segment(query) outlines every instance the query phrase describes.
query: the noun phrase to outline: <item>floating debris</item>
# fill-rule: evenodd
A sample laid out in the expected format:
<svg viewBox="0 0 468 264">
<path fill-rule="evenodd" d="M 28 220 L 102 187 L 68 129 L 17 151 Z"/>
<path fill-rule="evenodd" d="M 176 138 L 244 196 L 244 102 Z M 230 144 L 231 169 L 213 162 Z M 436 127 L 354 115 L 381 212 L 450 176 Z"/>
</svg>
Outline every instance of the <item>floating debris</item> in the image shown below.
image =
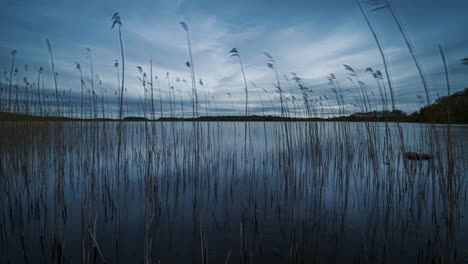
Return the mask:
<svg viewBox="0 0 468 264">
<path fill-rule="evenodd" d="M 404 154 L 404 158 L 410 160 L 428 160 L 432 159 L 432 155 L 428 154 L 413 152 L 405 152 Z"/>
</svg>

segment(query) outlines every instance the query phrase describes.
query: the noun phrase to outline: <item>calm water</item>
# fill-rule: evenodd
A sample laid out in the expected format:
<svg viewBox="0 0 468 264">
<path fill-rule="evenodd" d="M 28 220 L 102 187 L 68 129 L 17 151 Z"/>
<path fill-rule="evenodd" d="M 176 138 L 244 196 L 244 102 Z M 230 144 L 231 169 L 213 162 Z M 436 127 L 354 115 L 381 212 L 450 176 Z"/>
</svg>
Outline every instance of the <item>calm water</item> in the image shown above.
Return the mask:
<svg viewBox="0 0 468 264">
<path fill-rule="evenodd" d="M 219 122 L 203 123 L 179 122 L 151 123 L 129 122 L 122 125 L 115 123 L 5 123 L 0 123 L 0 263 L 59 263 L 129 262 L 194 263 L 350 263 L 424 263 L 435 261 L 450 263 L 461 261 L 468 249 L 467 167 L 468 163 L 468 125 L 452 125 L 449 142 L 446 127 L 414 124 L 356 123 L 265 123 Z M 409 161 L 402 159 L 405 151 L 425 152 L 434 156 L 431 161 Z"/>
</svg>

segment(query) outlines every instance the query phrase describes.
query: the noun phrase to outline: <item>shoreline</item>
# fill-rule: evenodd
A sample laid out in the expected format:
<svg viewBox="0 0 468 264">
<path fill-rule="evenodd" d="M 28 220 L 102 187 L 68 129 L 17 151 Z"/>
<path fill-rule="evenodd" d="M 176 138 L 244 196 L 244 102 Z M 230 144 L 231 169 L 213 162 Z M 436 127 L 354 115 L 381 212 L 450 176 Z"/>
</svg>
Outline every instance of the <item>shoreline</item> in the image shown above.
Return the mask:
<svg viewBox="0 0 468 264">
<path fill-rule="evenodd" d="M 126 117 L 121 121 L 126 122 L 373 122 L 408 123 L 431 124 L 449 124 L 446 122 L 436 122 L 411 120 L 403 118 L 381 117 L 360 118 L 353 116 L 344 116 L 329 118 L 297 118 L 273 116 L 259 116 L 254 115 L 246 117 L 240 116 L 203 116 L 196 118 L 172 118 L 164 117 L 156 119 L 151 119 L 143 117 Z M 49 116 L 44 117 L 31 115 L 7 113 L 5 112 L 0 112 L 0 122 L 119 122 L 119 119 L 105 118 L 98 118 L 86 119 L 65 117 Z M 450 122 L 450 124 L 468 124 L 467 122 Z"/>
</svg>

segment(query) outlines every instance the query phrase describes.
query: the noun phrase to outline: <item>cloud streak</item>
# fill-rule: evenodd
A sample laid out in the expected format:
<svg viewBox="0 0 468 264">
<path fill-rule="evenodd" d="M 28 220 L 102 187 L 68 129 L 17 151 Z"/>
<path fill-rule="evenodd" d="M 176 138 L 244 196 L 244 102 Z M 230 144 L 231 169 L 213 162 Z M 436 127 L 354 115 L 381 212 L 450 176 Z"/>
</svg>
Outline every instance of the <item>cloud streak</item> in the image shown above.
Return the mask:
<svg viewBox="0 0 468 264">
<path fill-rule="evenodd" d="M 325 76 L 335 72 L 351 99 L 354 95 L 353 84 L 347 81 L 347 74 L 342 65 L 348 64 L 353 66 L 372 93 L 378 92 L 374 79 L 363 71 L 368 67 L 382 70 L 383 66 L 371 35 L 357 9 L 347 1 L 342 2 L 342 8 L 327 2 L 318 7 L 306 2 L 297 2 L 301 9 L 287 7 L 275 2 L 270 13 L 264 13 L 269 4 L 260 1 L 251 4 L 250 9 L 259 11 L 257 16 L 251 16 L 252 10 L 236 15 L 224 15 L 227 11 L 209 1 L 182 1 L 144 2 L 131 6 L 122 0 L 115 3 L 97 3 L 90 1 L 82 4 L 23 1 L 7 1 L 6 8 L 0 11 L 0 27 L 3 37 L 0 41 L 0 65 L 2 72 L 8 71 L 10 63 L 9 50 L 18 49 L 17 63 L 18 67 L 28 64 L 32 72 L 42 66 L 45 70 L 45 83 L 48 88 L 52 88 L 52 76 L 45 43 L 46 36 L 52 41 L 61 91 L 71 89 L 75 94 L 81 90 L 78 73 L 74 69 L 75 60 L 81 63 L 88 88 L 90 76 L 89 62 L 85 54 L 85 48 L 92 48 L 94 68 L 110 95 L 117 90 L 117 73 L 113 65 L 115 60 L 120 58 L 116 34 L 110 30 L 110 15 L 120 7 L 123 24 L 122 30 L 127 61 L 127 95 L 135 100 L 144 93 L 138 77 L 137 66 L 141 66 L 149 75 L 149 63 L 152 58 L 154 75 L 159 77 L 160 88 L 164 91 L 169 91 L 165 77 L 168 71 L 174 88 L 189 99 L 191 89 L 181 82 L 176 82 L 175 78 L 190 80 L 189 69 L 184 65 L 188 58 L 185 36 L 178 22 L 184 20 L 189 24 L 192 39 L 197 81 L 202 78 L 206 88 L 200 87 L 200 96 L 214 97 L 218 107 L 234 104 L 241 114 L 244 101 L 243 81 L 237 62 L 228 56 L 229 49 L 237 47 L 244 60 L 249 87 L 252 91 L 251 108 L 259 114 L 261 103 L 258 94 L 267 97 L 263 89 L 267 90 L 272 98 L 276 98 L 273 85 L 274 77 L 261 52 L 267 51 L 274 55 L 282 75 L 291 76 L 291 71 L 300 75 L 307 87 L 313 91 L 310 96 L 316 99 L 320 97 L 334 98 Z M 418 31 L 411 31 L 411 37 L 416 46 L 429 80 L 433 99 L 445 90 L 441 64 L 436 48 L 440 42 L 446 47 L 454 92 L 467 87 L 467 70 L 457 61 L 467 54 L 468 39 L 464 33 L 464 27 L 468 26 L 466 20 L 461 20 L 457 5 L 467 7 L 467 3 L 448 1 L 444 7 L 447 14 L 440 14 L 433 4 L 428 4 L 427 10 L 416 11 L 410 3 L 396 2 L 409 29 L 418 27 Z M 417 95 L 422 94 L 422 87 L 413 64 L 398 33 L 388 19 L 372 15 L 383 41 L 389 61 L 398 107 L 405 111 L 414 111 L 419 107 Z M 423 12 L 427 16 L 437 13 L 436 20 L 423 22 L 410 16 L 415 12 Z M 291 93 L 287 80 L 282 79 L 289 100 L 294 96 L 301 99 L 301 93 L 294 85 Z M 231 3 L 227 8 L 238 10 L 237 4 Z M 163 91 L 162 96 L 166 99 L 170 94 Z M 327 104 L 333 105 L 333 101 L 329 99 Z M 249 83 L 255 83 L 258 89 Z"/>
</svg>

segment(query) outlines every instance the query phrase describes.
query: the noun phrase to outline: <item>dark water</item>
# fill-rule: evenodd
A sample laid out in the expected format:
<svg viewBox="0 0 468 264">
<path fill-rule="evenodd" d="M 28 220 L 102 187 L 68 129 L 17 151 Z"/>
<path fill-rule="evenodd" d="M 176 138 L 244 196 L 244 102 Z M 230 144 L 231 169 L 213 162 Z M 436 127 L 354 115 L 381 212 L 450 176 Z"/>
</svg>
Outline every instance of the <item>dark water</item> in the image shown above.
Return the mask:
<svg viewBox="0 0 468 264">
<path fill-rule="evenodd" d="M 71 263 L 118 262 L 191 263 L 408 263 L 455 263 L 462 260 L 468 249 L 468 218 L 467 201 L 468 125 L 453 125 L 447 138 L 447 127 L 415 124 L 355 123 L 202 123 L 131 123 L 68 123 L 0 123 L 0 263 Z M 409 161 L 402 159 L 405 151 L 425 152 L 434 156 L 431 161 Z"/>
</svg>

